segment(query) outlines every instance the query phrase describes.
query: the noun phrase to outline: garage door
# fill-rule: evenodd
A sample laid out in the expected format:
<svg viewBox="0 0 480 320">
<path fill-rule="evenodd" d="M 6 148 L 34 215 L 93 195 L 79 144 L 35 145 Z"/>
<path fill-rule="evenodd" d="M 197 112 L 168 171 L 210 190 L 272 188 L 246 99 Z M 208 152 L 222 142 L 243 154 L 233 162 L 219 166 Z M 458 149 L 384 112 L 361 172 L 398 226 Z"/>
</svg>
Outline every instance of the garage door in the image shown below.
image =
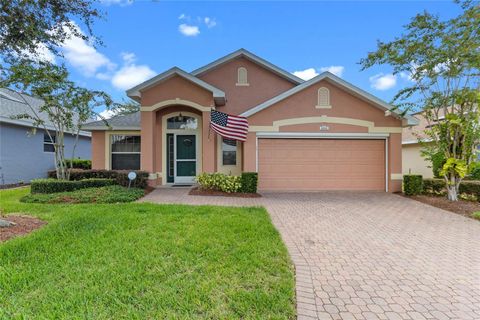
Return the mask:
<svg viewBox="0 0 480 320">
<path fill-rule="evenodd" d="M 385 140 L 305 139 L 258 139 L 258 159 L 259 189 L 266 190 L 380 190 L 385 190 Z"/>
</svg>

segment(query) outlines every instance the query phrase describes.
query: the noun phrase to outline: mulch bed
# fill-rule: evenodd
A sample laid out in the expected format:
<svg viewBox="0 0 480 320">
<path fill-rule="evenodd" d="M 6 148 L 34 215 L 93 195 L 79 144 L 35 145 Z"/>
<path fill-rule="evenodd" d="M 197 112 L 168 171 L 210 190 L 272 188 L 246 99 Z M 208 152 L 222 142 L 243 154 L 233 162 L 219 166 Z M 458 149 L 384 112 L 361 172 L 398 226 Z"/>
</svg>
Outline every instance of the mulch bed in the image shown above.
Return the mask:
<svg viewBox="0 0 480 320">
<path fill-rule="evenodd" d="M 462 215 L 466 217 L 472 218 L 471 214 L 475 212 L 480 211 L 480 202 L 460 200 L 456 202 L 449 201 L 446 197 L 439 196 L 420 195 L 416 196 L 405 196 L 408 198 L 439 208 Z"/>
<path fill-rule="evenodd" d="M 192 188 L 189 192 L 189 195 L 206 196 L 220 196 L 231 197 L 252 198 L 256 198 L 261 197 L 261 195 L 257 193 L 228 193 L 220 191 L 206 190 L 199 189 L 198 187 L 194 187 L 196 188 Z"/>
<path fill-rule="evenodd" d="M 5 217 L 4 216 L 0 216 L 1 219 L 9 221 L 15 223 L 15 225 L 8 227 L 0 227 L 0 242 L 2 242 L 15 237 L 27 234 L 33 231 L 42 227 L 46 222 L 42 220 L 30 216 L 20 215 L 10 215 Z"/>
</svg>

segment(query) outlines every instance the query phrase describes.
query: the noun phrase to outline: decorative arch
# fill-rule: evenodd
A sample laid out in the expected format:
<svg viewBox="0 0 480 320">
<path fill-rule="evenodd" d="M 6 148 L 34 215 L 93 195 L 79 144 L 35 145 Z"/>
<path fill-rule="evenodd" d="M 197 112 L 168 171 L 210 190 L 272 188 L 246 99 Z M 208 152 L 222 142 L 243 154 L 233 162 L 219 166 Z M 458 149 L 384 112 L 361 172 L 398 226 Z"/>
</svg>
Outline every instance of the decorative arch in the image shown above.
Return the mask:
<svg viewBox="0 0 480 320">
<path fill-rule="evenodd" d="M 141 111 L 155 111 L 159 109 L 162 109 L 172 105 L 183 105 L 191 107 L 202 112 L 208 112 L 212 109 L 216 108 L 212 106 L 209 107 L 203 106 L 199 104 L 192 101 L 180 99 L 178 98 L 176 99 L 165 100 L 157 103 L 152 106 L 143 106 L 141 107 Z"/>
<path fill-rule="evenodd" d="M 245 86 L 249 85 L 248 82 L 248 72 L 246 68 L 244 67 L 239 67 L 237 70 L 237 85 L 241 86 Z"/>
</svg>

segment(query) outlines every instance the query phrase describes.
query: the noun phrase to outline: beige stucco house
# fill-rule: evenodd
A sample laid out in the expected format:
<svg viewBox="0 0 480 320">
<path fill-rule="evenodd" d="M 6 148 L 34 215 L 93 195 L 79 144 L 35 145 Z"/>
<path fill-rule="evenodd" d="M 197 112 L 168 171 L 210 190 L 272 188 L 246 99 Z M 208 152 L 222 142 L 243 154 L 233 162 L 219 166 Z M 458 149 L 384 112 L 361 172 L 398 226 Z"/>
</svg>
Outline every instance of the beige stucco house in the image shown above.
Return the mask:
<svg viewBox="0 0 480 320">
<path fill-rule="evenodd" d="M 424 158 L 421 154 L 422 145 L 420 141 L 424 144 L 429 142 L 423 131 L 428 127 L 428 123 L 421 113 L 417 113 L 412 115 L 414 117 L 418 120 L 418 125 L 404 128 L 402 136 L 402 154 L 403 174 L 419 174 L 426 178 L 433 178 L 433 173 L 431 163 Z"/>
<path fill-rule="evenodd" d="M 88 124 L 85 129 L 92 131 L 92 151 L 93 169 L 140 169 L 150 172 L 150 185 L 186 184 L 193 183 L 196 175 L 202 172 L 221 172 L 238 175 L 242 172 L 258 172 L 260 190 L 374 190 L 392 192 L 401 191 L 402 167 L 402 128 L 416 124 L 415 118 L 401 116 L 389 111 L 390 105 L 327 71 L 308 81 L 303 80 L 242 48 L 191 72 L 187 72 L 175 67 L 127 91 L 127 95 L 141 104 L 140 112 L 126 116 L 118 116 L 111 119 L 109 128 L 101 121 Z M 246 142 L 227 141 L 209 130 L 210 113 L 212 109 L 235 115 L 246 116 L 249 122 L 249 131 Z"/>
</svg>

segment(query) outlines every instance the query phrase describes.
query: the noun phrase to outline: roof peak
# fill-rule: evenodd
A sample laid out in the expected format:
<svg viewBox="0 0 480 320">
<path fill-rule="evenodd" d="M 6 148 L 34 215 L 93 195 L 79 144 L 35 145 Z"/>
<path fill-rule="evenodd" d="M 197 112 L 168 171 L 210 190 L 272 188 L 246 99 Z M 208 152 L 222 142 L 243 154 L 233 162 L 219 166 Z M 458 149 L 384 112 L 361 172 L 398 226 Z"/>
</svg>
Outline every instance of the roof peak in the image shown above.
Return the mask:
<svg viewBox="0 0 480 320">
<path fill-rule="evenodd" d="M 305 82 L 302 79 L 283 69 L 260 57 L 251 52 L 244 48 L 240 48 L 222 57 L 217 59 L 210 63 L 191 72 L 192 75 L 197 76 L 232 60 L 241 56 L 243 56 L 249 60 L 273 72 L 282 77 L 295 84 L 299 84 Z"/>
</svg>

